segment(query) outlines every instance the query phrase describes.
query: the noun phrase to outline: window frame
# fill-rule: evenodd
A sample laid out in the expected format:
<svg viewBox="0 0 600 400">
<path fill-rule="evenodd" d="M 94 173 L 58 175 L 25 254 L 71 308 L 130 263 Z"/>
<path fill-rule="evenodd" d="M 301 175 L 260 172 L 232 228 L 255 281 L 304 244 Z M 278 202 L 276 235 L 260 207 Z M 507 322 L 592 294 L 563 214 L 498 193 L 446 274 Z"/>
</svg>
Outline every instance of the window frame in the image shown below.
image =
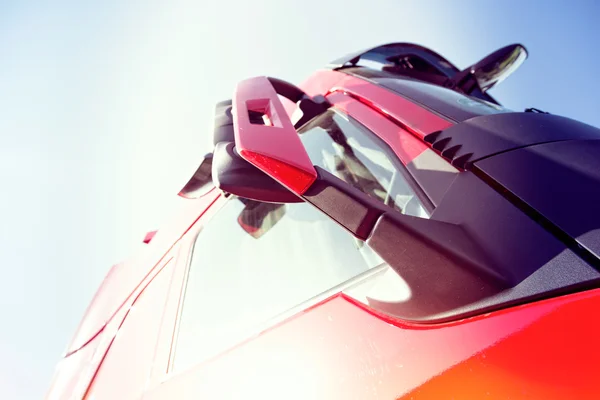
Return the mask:
<svg viewBox="0 0 600 400">
<path fill-rule="evenodd" d="M 189 228 L 177 242 L 177 262 L 163 313 L 163 321 L 154 359 L 154 364 L 151 371 L 150 382 L 159 384 L 168 380 L 174 375 L 172 367 L 183 305 L 185 291 L 192 258 L 192 252 L 198 236 L 202 232 L 204 225 L 214 217 L 227 202 L 229 196 L 221 193 L 211 203 L 207 208 L 203 209 L 198 217 L 194 219 Z"/>
<path fill-rule="evenodd" d="M 242 332 L 227 344 L 209 356 L 178 369 L 175 368 L 175 361 L 178 343 L 178 337 L 188 281 L 196 244 L 203 230 L 203 226 L 208 223 L 230 202 L 235 200 L 237 196 L 223 195 L 221 199 L 210 207 L 215 207 L 209 218 L 200 220 L 186 233 L 185 242 L 179 249 L 180 267 L 185 269 L 179 285 L 180 289 L 177 301 L 177 307 L 172 339 L 170 344 L 168 362 L 162 382 L 189 371 L 207 363 L 250 340 L 254 337 L 275 328 L 305 311 L 338 296 L 349 296 L 344 294 L 346 290 L 359 285 L 375 276 L 384 272 L 390 267 L 384 262 L 369 269 L 301 302 L 259 324 L 255 327 Z"/>
</svg>

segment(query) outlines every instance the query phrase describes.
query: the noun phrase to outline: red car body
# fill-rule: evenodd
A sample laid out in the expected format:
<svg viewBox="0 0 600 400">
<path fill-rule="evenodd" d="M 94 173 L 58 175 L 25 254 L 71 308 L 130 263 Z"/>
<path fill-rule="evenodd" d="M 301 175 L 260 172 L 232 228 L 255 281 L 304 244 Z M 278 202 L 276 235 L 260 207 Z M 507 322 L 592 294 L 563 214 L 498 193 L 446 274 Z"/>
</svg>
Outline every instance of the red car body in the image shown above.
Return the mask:
<svg viewBox="0 0 600 400">
<path fill-rule="evenodd" d="M 600 322 L 595 313 L 600 307 L 600 290 L 590 286 L 463 317 L 436 321 L 409 321 L 370 306 L 346 290 L 350 284 L 332 288 L 282 314 L 248 334 L 240 336 L 183 368 L 177 368 L 174 361 L 191 254 L 198 234 L 229 200 L 219 189 L 213 188 L 198 198 L 190 199 L 187 209 L 152 236 L 147 237 L 148 244 L 140 254 L 112 268 L 93 300 L 66 354 L 59 364 L 48 395 L 49 399 L 87 398 L 92 399 L 252 398 L 345 399 L 509 399 L 598 399 L 600 394 L 596 380 L 600 369 Z M 336 70 L 323 70 L 316 73 L 299 87 L 309 96 L 324 95 L 333 109 L 351 117 L 374 134 L 391 149 L 401 164 L 408 168 L 416 159 L 433 158 L 446 164 L 449 172 L 460 176 L 462 169 L 450 164 L 424 138 L 429 134 L 447 129 L 456 124 L 424 105 L 386 89 L 368 79 Z M 291 116 L 295 108 L 290 102 L 286 109 Z"/>
</svg>

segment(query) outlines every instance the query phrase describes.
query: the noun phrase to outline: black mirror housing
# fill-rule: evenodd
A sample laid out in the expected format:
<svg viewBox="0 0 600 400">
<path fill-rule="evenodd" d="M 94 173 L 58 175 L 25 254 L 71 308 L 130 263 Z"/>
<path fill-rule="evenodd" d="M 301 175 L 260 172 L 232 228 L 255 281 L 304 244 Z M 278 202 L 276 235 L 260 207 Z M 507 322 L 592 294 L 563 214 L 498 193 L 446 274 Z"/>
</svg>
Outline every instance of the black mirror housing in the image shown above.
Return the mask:
<svg viewBox="0 0 600 400">
<path fill-rule="evenodd" d="M 238 216 L 237 221 L 241 228 L 253 238 L 258 239 L 270 230 L 285 215 L 286 211 L 285 204 L 268 203 L 251 201 L 251 200 L 244 199 L 244 208 Z"/>
<path fill-rule="evenodd" d="M 200 197 L 207 193 L 212 187 L 212 179 L 211 175 L 213 156 L 211 152 L 210 154 L 205 155 L 200 165 L 194 174 L 181 190 L 178 194 L 181 197 L 189 199 L 195 199 Z"/>
<path fill-rule="evenodd" d="M 494 52 L 483 59 L 472 67 L 472 72 L 482 91 L 487 91 L 505 79 L 515 71 L 526 59 L 528 55 L 527 51 L 523 45 L 517 44 L 513 44 L 500 49 Z"/>
<path fill-rule="evenodd" d="M 235 149 L 235 144 L 231 142 L 221 142 L 216 145 L 213 155 L 212 170 L 212 177 L 214 185 L 223 191 L 240 197 L 262 202 L 275 203 L 296 203 L 304 201 L 272 178 L 242 158 Z"/>
<path fill-rule="evenodd" d="M 483 93 L 489 90 L 512 74 L 527 58 L 528 54 L 526 48 L 520 44 L 514 44 L 504 47 L 490 54 L 475 64 L 460 72 L 453 78 L 454 84 L 467 94 L 471 93 L 477 85 Z M 473 79 L 478 84 L 474 85 Z"/>
</svg>

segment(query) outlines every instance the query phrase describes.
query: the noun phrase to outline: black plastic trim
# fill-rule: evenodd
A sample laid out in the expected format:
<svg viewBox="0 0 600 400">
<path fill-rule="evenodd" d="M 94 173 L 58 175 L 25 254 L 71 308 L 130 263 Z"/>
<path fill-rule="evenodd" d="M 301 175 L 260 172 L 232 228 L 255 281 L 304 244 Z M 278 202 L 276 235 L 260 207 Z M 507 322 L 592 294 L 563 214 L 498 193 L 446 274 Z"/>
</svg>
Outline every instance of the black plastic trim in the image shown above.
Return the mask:
<svg viewBox="0 0 600 400">
<path fill-rule="evenodd" d="M 600 273 L 575 251 L 507 199 L 498 191 L 491 187 L 472 172 L 460 173 L 429 221 L 422 220 L 422 224 L 445 222 L 461 228 L 460 234 L 443 232 L 440 225 L 431 225 L 431 229 L 426 231 L 426 237 L 432 241 L 423 248 L 424 242 L 410 243 L 419 233 L 406 236 L 407 230 L 387 222 L 387 226 L 376 227 L 367 242 L 409 285 L 412 295 L 408 301 L 396 303 L 369 302 L 372 307 L 400 318 L 425 323 L 435 323 L 458 319 L 527 302 L 600 286 Z M 457 249 L 463 248 L 468 256 L 475 254 L 480 263 L 458 262 L 455 267 L 438 270 L 440 264 L 446 261 L 442 258 L 435 258 L 430 247 L 439 247 L 438 254 L 444 254 L 443 238 L 454 240 L 447 242 L 455 257 L 462 257 Z M 478 286 L 476 276 L 484 276 L 490 268 L 494 271 L 489 280 L 484 280 L 482 287 Z M 412 269 L 418 267 L 422 277 Z M 387 219 L 399 216 L 386 215 Z M 478 264 L 484 264 L 482 269 L 477 268 Z"/>
<path fill-rule="evenodd" d="M 409 300 L 399 303 L 369 302 L 372 307 L 406 320 L 422 322 L 439 322 L 461 318 L 487 311 L 596 286 L 600 283 L 600 274 L 576 253 L 471 172 L 460 173 L 430 220 L 403 215 L 344 182 L 317 166 L 318 179 L 302 197 L 359 238 L 366 241 L 408 285 L 411 292 Z"/>
<path fill-rule="evenodd" d="M 430 220 L 404 215 L 372 198 L 319 167 L 315 167 L 319 177 L 302 197 L 306 201 L 316 207 L 358 238 L 365 241 L 407 281 L 413 293 L 409 304 L 402 307 L 401 317 L 407 319 L 426 319 L 430 316 L 485 298 L 509 287 L 513 277 L 503 273 L 485 253 L 479 245 L 461 225 L 437 220 Z"/>
<path fill-rule="evenodd" d="M 600 271 L 600 214 L 597 209 L 600 204 L 600 140 L 568 140 L 534 145 L 510 151 L 477 161 L 474 165 L 474 171 L 508 199 L 558 237 L 581 257 Z"/>
<path fill-rule="evenodd" d="M 294 103 L 296 103 L 304 98 L 308 97 L 304 91 L 295 85 L 279 78 L 267 77 L 267 78 L 273 87 L 276 93 L 288 99 Z"/>
<path fill-rule="evenodd" d="M 484 262 L 485 258 L 481 251 L 459 226 L 442 222 L 385 213 L 377 222 L 367 242 L 407 284 L 411 292 L 410 299 L 392 308 L 392 314 L 403 319 L 420 321 L 493 295 L 508 287 L 506 280 L 489 269 Z"/>
<path fill-rule="evenodd" d="M 225 100 L 217 103 L 215 107 L 214 118 L 213 141 L 214 145 L 221 142 L 234 142 L 234 132 L 232 112 L 232 100 Z"/>
<path fill-rule="evenodd" d="M 537 144 L 578 139 L 600 139 L 600 129 L 591 126 L 565 117 L 549 114 L 519 112 L 488 115 L 476 117 L 450 127 L 442 131 L 437 131 L 425 136 L 424 140 L 432 145 L 433 149 L 454 166 L 464 169 L 470 169 L 476 161 L 498 154 L 512 150 Z"/>
<path fill-rule="evenodd" d="M 202 196 L 212 189 L 212 164 L 213 154 L 211 153 L 205 155 L 200 165 L 194 174 L 179 192 L 178 195 L 183 198 L 192 199 L 198 198 Z"/>
<path fill-rule="evenodd" d="M 438 53 L 430 49 L 413 43 L 398 42 L 396 43 L 390 43 L 373 47 L 352 53 L 328 63 L 327 67 L 333 69 L 339 69 L 345 67 L 348 63 L 353 66 L 363 58 L 371 60 L 374 58 L 386 62 L 387 58 L 396 56 L 400 54 L 416 54 L 425 55 L 431 57 L 427 62 L 433 66 L 441 72 L 449 77 L 459 72 L 459 69 Z"/>
<path fill-rule="evenodd" d="M 216 146 L 213 154 L 212 171 L 212 175 L 213 183 L 222 191 L 253 200 L 274 203 L 289 203 L 302 202 L 302 199 L 297 196 L 266 174 L 242 158 L 236 151 L 233 143 L 220 142 Z"/>
<path fill-rule="evenodd" d="M 595 269 L 600 272 L 600 260 L 590 251 L 581 245 L 571 236 L 537 210 L 528 204 L 512 192 L 500 184 L 478 167 L 474 167 L 472 172 L 479 177 L 498 193 L 509 201 L 526 214 L 533 220 L 567 246 L 572 251 Z"/>
<path fill-rule="evenodd" d="M 366 194 L 343 181 L 327 171 L 318 166 L 314 166 L 318 175 L 317 179 L 303 195 L 303 199 L 323 212 L 358 238 L 364 240 L 369 236 L 379 217 L 389 208 L 380 201 L 370 197 Z"/>
</svg>

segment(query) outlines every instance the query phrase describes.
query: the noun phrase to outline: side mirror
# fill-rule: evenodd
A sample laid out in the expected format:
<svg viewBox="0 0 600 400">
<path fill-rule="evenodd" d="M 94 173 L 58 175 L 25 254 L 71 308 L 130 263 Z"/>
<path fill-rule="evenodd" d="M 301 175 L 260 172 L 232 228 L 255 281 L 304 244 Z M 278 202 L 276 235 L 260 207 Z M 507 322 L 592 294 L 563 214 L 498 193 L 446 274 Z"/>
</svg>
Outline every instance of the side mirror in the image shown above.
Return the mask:
<svg viewBox="0 0 600 400">
<path fill-rule="evenodd" d="M 181 197 L 189 199 L 195 199 L 200 197 L 208 192 L 213 187 L 211 173 L 212 168 L 213 154 L 211 153 L 205 155 L 200 165 L 194 174 L 181 190 L 178 194 Z"/>
<path fill-rule="evenodd" d="M 253 238 L 258 239 L 268 232 L 285 214 L 286 210 L 285 205 L 281 204 L 258 202 L 250 200 L 244 200 L 243 202 L 245 206 L 239 215 L 237 221 L 241 228 Z"/>
<path fill-rule="evenodd" d="M 270 203 L 287 203 L 302 202 L 302 199 L 297 196 L 265 173 L 244 159 L 238 154 L 234 143 L 221 142 L 216 145 L 214 151 L 214 160 L 212 164 L 212 175 L 214 184 L 223 191 L 247 199 Z"/>
<path fill-rule="evenodd" d="M 245 80 L 239 83 L 233 97 L 233 116 L 235 135 L 235 146 L 238 154 L 244 159 L 269 175 L 293 193 L 299 196 L 303 194 L 317 178 L 317 173 L 303 145 L 274 88 L 267 77 L 258 77 Z M 260 114 L 262 118 L 255 117 Z"/>
<path fill-rule="evenodd" d="M 224 192 L 231 193 L 243 198 L 272 203 L 290 203 L 303 201 L 300 197 L 316 179 L 317 174 L 291 121 L 281 103 L 278 94 L 298 103 L 302 113 L 302 120 L 323 112 L 328 108 L 328 102 L 324 99 L 309 99 L 303 91 L 288 83 L 275 78 L 257 77 L 240 82 L 237 87 L 231 104 L 232 109 L 229 115 L 232 121 L 232 138 L 222 135 L 215 139 L 214 161 L 212 167 L 213 183 Z"/>
<path fill-rule="evenodd" d="M 403 314 L 412 319 L 419 319 L 468 304 L 495 293 L 507 286 L 506 277 L 495 269 L 486 254 L 460 225 L 446 222 L 403 215 L 323 169 L 313 165 L 295 129 L 277 97 L 277 93 L 267 78 L 259 77 L 240 82 L 233 98 L 232 111 L 235 142 L 220 142 L 215 147 L 212 174 L 215 185 L 222 190 L 240 197 L 270 203 L 307 202 L 354 235 L 358 239 L 365 242 L 407 282 L 414 296 L 403 305 Z M 286 207 L 275 204 L 252 204 L 243 199 L 246 206 L 238 218 L 239 225 L 253 237 L 258 238 L 283 217 Z M 430 291 L 432 279 L 445 283 Z"/>
<path fill-rule="evenodd" d="M 490 54 L 480 61 L 456 75 L 455 80 L 458 86 L 464 89 L 467 83 L 465 78 L 472 77 L 475 79 L 480 89 L 485 92 L 504 80 L 520 67 L 527 58 L 528 54 L 524 46 L 520 44 L 514 44 L 502 48 Z M 469 94 L 471 90 L 465 90 Z"/>
</svg>

